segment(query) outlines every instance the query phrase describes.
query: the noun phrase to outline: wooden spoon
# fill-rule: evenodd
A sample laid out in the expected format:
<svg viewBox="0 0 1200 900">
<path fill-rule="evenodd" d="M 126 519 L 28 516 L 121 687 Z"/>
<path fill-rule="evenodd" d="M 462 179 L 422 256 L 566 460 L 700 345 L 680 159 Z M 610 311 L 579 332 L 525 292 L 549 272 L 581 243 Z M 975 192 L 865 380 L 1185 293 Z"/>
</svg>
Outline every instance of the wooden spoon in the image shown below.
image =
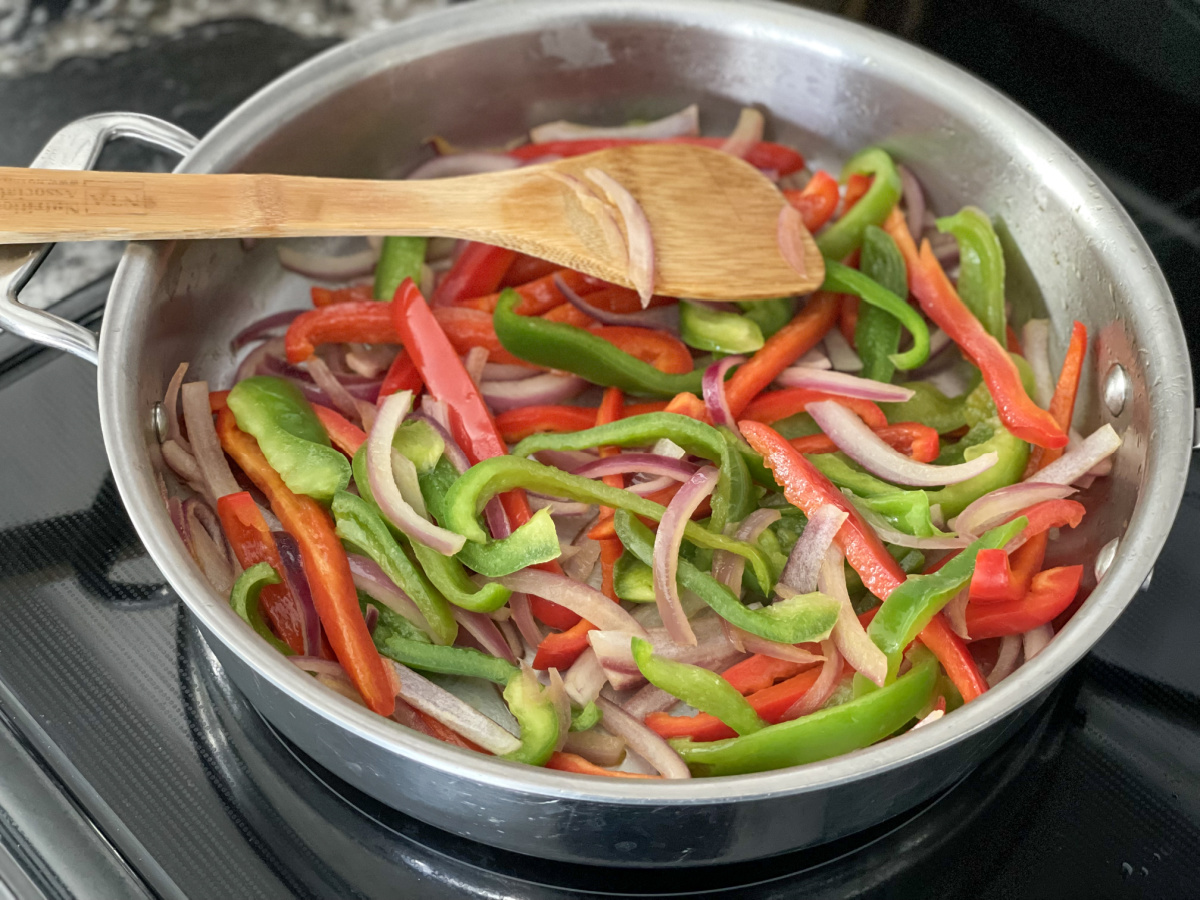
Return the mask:
<svg viewBox="0 0 1200 900">
<path fill-rule="evenodd" d="M 143 174 L 0 168 L 0 244 L 59 241 L 285 237 L 359 235 L 419 235 L 464 238 L 507 247 L 631 287 L 627 268 L 606 238 L 599 219 L 585 208 L 570 185 L 548 172 L 581 178 L 585 169 L 597 167 L 635 196 L 650 223 L 656 257 L 655 291 L 664 295 L 714 300 L 756 299 L 808 293 L 824 281 L 824 262 L 809 232 L 802 231 L 805 273 L 796 272 L 781 256 L 777 239 L 778 220 L 786 201 L 770 181 L 743 160 L 709 148 L 665 143 L 625 146 L 544 164 L 486 174 L 420 181 L 355 180 L 259 174 Z"/>
</svg>

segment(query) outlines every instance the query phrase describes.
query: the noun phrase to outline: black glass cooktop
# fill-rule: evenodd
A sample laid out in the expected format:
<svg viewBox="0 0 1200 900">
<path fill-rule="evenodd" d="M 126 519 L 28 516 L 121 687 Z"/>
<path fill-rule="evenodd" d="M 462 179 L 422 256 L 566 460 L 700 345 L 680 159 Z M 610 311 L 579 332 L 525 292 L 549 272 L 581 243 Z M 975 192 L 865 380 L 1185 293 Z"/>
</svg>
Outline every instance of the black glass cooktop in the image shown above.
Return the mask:
<svg viewBox="0 0 1200 900">
<path fill-rule="evenodd" d="M 984 765 L 942 796 L 898 820 L 815 850 L 754 863 L 700 870 L 629 872 L 570 867 L 472 844 L 389 810 L 338 781 L 275 734 L 232 688 L 138 542 L 115 494 L 99 431 L 93 370 L 78 360 L 38 351 L 0 334 L 0 684 L 0 897 L 159 897 L 194 898 L 718 896 L 741 897 L 1176 897 L 1194 895 L 1200 846 L 1200 730 L 1198 616 L 1191 592 L 1200 575 L 1200 470 L 1193 466 L 1179 519 L 1150 584 L 1088 658 L 1058 686 L 1040 715 Z M 980 73 L 1029 107 L 1092 161 L 1133 213 L 1168 273 L 1192 340 L 1200 343 L 1196 233 L 1200 180 L 1186 129 L 1198 111 L 1171 78 L 1169 60 L 1139 67 L 1138 55 L 1106 46 L 1106 29 L 1072 19 L 1071 4 L 995 3 L 986 14 L 953 2 L 845 3 L 844 10 L 907 36 Z M 0 135 L 0 164 L 25 164 L 55 127 L 81 114 L 120 106 L 160 114 L 201 133 L 248 92 L 330 42 L 248 18 L 186 29 L 105 58 L 67 60 L 50 71 L 0 78 L 0 107 L 12 125 Z M 109 256 L 63 258 L 51 276 L 70 295 L 58 311 L 99 327 Z M 112 167 L 162 167 L 166 161 L 116 147 L 106 159 Z M 54 20 L 66 4 L 33 5 Z M 1178 35 L 1157 51 L 1178 53 Z"/>
</svg>

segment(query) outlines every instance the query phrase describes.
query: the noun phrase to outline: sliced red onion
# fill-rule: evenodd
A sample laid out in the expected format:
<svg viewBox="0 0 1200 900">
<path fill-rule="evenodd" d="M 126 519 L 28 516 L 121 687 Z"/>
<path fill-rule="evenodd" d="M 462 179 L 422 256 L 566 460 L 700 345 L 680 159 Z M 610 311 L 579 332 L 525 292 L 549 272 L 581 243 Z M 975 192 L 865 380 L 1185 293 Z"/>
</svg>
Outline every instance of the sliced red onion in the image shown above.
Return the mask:
<svg viewBox="0 0 1200 900">
<path fill-rule="evenodd" d="M 1076 447 L 1067 451 L 1062 457 L 1033 474 L 1031 478 L 1040 483 L 1072 484 L 1099 464 L 1110 457 L 1120 448 L 1122 441 L 1110 424 L 1106 423 L 1086 438 Z"/>
<path fill-rule="evenodd" d="M 796 367 L 827 370 L 832 368 L 832 363 L 821 344 L 818 344 L 797 360 Z"/>
<path fill-rule="evenodd" d="M 1046 623 L 1023 634 L 1022 639 L 1024 654 L 1024 660 L 1028 662 L 1034 658 L 1048 646 L 1054 636 L 1054 629 L 1052 624 Z"/>
<path fill-rule="evenodd" d="M 584 706 L 598 697 L 602 688 L 606 682 L 606 675 L 594 651 L 589 646 L 576 660 L 568 670 L 564 680 L 566 692 L 573 702 L 580 706 Z"/>
<path fill-rule="evenodd" d="M 190 527 L 187 522 L 183 509 L 183 504 L 177 497 L 169 496 L 166 500 L 166 505 L 173 524 L 189 555 L 194 557 L 194 551 L 191 539 Z"/>
<path fill-rule="evenodd" d="M 356 253 L 334 256 L 302 251 L 280 243 L 277 247 L 278 259 L 283 268 L 311 279 L 330 282 L 343 282 L 373 274 L 378 258 L 378 252 L 369 247 Z"/>
<path fill-rule="evenodd" d="M 801 213 L 789 203 L 785 202 L 781 208 L 777 222 L 777 244 L 780 254 L 789 267 L 803 276 L 807 276 L 807 251 L 804 239 L 806 232 Z"/>
<path fill-rule="evenodd" d="M 531 508 L 535 511 L 544 508 L 549 509 L 552 516 L 557 517 L 570 517 L 583 515 L 592 509 L 591 505 L 581 502 L 559 500 L 528 492 L 527 496 Z"/>
<path fill-rule="evenodd" d="M 190 500 L 183 503 L 184 517 L 190 533 L 192 554 L 206 578 L 217 592 L 227 598 L 234 584 L 238 570 L 226 550 L 223 536 L 214 537 L 201 521 L 198 510 L 203 509 L 211 515 L 211 510 L 198 501 Z"/>
<path fill-rule="evenodd" d="M 656 653 L 668 659 L 714 670 L 728 666 L 732 659 L 743 656 L 723 629 L 722 622 L 718 617 L 712 616 L 706 618 L 705 639 L 695 645 L 681 645 L 671 640 L 665 628 L 650 628 L 645 634 L 654 646 Z M 626 630 L 618 631 L 597 629 L 588 633 L 588 639 L 609 682 L 615 690 L 627 690 L 638 686 L 645 681 L 633 657 L 631 647 L 631 634 Z"/>
<path fill-rule="evenodd" d="M 216 499 L 242 490 L 233 476 L 221 446 L 214 427 L 207 382 L 201 381 L 187 384 L 182 387 L 182 408 L 190 439 L 194 458 L 212 498 Z"/>
<path fill-rule="evenodd" d="M 484 511 L 484 517 L 493 538 L 497 540 L 507 537 L 511 534 L 511 528 L 499 496 L 495 496 L 486 504 Z"/>
<path fill-rule="evenodd" d="M 442 419 L 430 414 L 429 410 L 435 408 L 441 401 L 425 402 L 431 399 L 426 394 L 422 399 L 422 412 L 419 416 L 436 431 L 441 438 L 444 446 L 443 453 L 459 474 L 466 471 L 470 466 L 470 462 L 465 453 L 453 438 Z M 443 406 L 440 411 L 444 415 L 445 411 Z"/>
<path fill-rule="evenodd" d="M 1054 391 L 1054 382 L 1049 359 L 1050 322 L 1046 319 L 1030 319 L 1022 328 L 1022 347 L 1023 353 L 1033 372 L 1035 384 L 1035 400 L 1038 406 L 1048 410 Z"/>
<path fill-rule="evenodd" d="M 378 419 L 368 436 L 366 456 L 368 478 L 372 495 L 384 516 L 411 539 L 419 542 L 447 556 L 452 556 L 460 550 L 465 542 L 464 537 L 430 522 L 402 495 L 393 470 L 393 439 L 398 427 L 410 410 L 412 395 L 410 391 L 401 391 L 388 397 L 380 410 Z M 400 454 L 396 453 L 398 460 L 405 460 Z M 417 490 L 413 499 L 420 497 Z"/>
<path fill-rule="evenodd" d="M 603 235 L 607 246 L 615 264 L 628 269 L 630 256 L 628 245 L 610 205 L 606 203 L 587 185 L 574 176 L 550 169 L 545 171 L 544 175 L 570 188 L 584 210 L 595 220 Z"/>
<path fill-rule="evenodd" d="M 1068 485 L 1044 483 L 1039 480 L 1022 482 L 989 492 L 967 506 L 952 523 L 952 527 L 962 536 L 977 537 L 987 530 L 1010 519 L 1016 513 L 1038 503 L 1048 500 L 1063 499 L 1075 492 L 1075 488 Z"/>
<path fill-rule="evenodd" d="M 698 106 L 693 104 L 677 112 L 653 121 L 607 127 L 582 125 L 564 120 L 560 120 L 537 126 L 530 131 L 531 143 L 545 143 L 563 140 L 575 140 L 604 138 L 622 139 L 657 140 L 681 136 L 694 136 L 699 134 L 699 119 Z"/>
<path fill-rule="evenodd" d="M 282 570 L 281 575 L 300 607 L 295 612 L 299 616 L 306 654 L 317 657 L 321 651 L 321 626 L 310 586 L 303 570 L 302 559 L 298 543 L 292 535 L 285 531 L 273 531 L 272 536 L 279 554 Z M 376 567 L 379 577 L 386 580 L 386 576 Z M 372 592 L 364 590 L 368 595 Z"/>
<path fill-rule="evenodd" d="M 552 372 L 545 372 L 517 381 L 483 382 L 479 387 L 484 398 L 493 410 L 501 412 L 526 406 L 556 404 L 576 396 L 589 387 L 589 383 L 579 376 Z"/>
<path fill-rule="evenodd" d="M 638 754 L 665 778 L 684 779 L 691 777 L 688 767 L 676 751 L 661 737 L 608 698 L 601 696 L 595 700 L 603 715 L 604 727 L 608 732 L 624 739 L 629 749 Z"/>
<path fill-rule="evenodd" d="M 956 238 L 951 234 L 934 231 L 927 235 L 933 253 L 942 265 L 944 269 L 949 270 L 958 265 L 960 258 L 960 249 Z"/>
<path fill-rule="evenodd" d="M 940 530 L 947 530 L 947 524 L 941 504 L 935 504 L 930 505 L 930 520 L 934 527 Z"/>
<path fill-rule="evenodd" d="M 622 738 L 594 728 L 581 732 L 571 732 L 566 735 L 563 750 L 583 757 L 596 765 L 613 767 L 621 764 L 625 757 L 625 742 Z"/>
<path fill-rule="evenodd" d="M 600 557 L 600 546 L 598 542 L 593 540 L 589 540 L 579 546 L 568 545 L 563 548 L 563 554 L 560 558 L 560 564 L 564 572 L 568 577 L 580 582 L 586 582 L 593 571 Z"/>
<path fill-rule="evenodd" d="M 517 628 L 523 640 L 532 648 L 538 647 L 543 639 L 542 632 L 533 615 L 530 601 L 528 595 L 523 592 L 514 592 L 509 598 L 509 607 L 512 612 L 512 621 Z"/>
<path fill-rule="evenodd" d="M 988 687 L 994 687 L 1016 670 L 1022 651 L 1023 637 L 1019 635 L 1005 635 L 1001 640 L 996 662 L 987 677 Z"/>
<path fill-rule="evenodd" d="M 820 674 L 816 682 L 782 716 L 781 721 L 789 721 L 814 712 L 821 708 L 832 694 L 842 676 L 843 660 L 832 637 L 822 642 L 821 647 L 825 660 Z"/>
<path fill-rule="evenodd" d="M 646 684 L 620 705 L 624 710 L 639 721 L 644 721 L 645 717 L 654 712 L 667 712 L 681 702 L 672 695 L 652 684 Z"/>
<path fill-rule="evenodd" d="M 414 602 L 404 591 L 389 578 L 375 562 L 367 557 L 351 553 L 348 557 L 353 580 L 356 588 L 389 608 L 429 635 L 436 643 L 438 638 L 434 635 L 427 621 Z"/>
<path fill-rule="evenodd" d="M 556 668 L 551 667 L 548 671 L 548 679 L 549 683 L 546 689 L 546 695 L 555 709 L 558 721 L 558 736 L 555 749 L 561 751 L 566 741 L 572 718 L 570 701 L 565 689 L 563 679 Z M 527 667 L 522 667 L 523 677 L 530 679 L 537 685 L 537 680 L 531 669 Z"/>
<path fill-rule="evenodd" d="M 573 474 L 589 478 L 601 478 L 607 475 L 616 474 L 642 473 L 658 476 L 665 476 L 676 481 L 687 481 L 697 472 L 697 466 L 686 461 L 652 453 L 636 452 L 627 452 L 608 457 L 592 460 L 571 470 Z"/>
<path fill-rule="evenodd" d="M 758 109 L 751 107 L 743 107 L 740 112 L 739 117 L 734 129 L 720 147 L 721 152 L 742 158 L 756 145 L 762 141 L 765 124 L 764 116 Z"/>
<path fill-rule="evenodd" d="M 827 333 L 824 339 L 824 345 L 833 370 L 841 372 L 859 372 L 863 367 L 862 360 L 838 328 L 834 328 Z"/>
<path fill-rule="evenodd" d="M 285 328 L 305 310 L 301 309 L 295 309 L 275 313 L 255 321 L 238 333 L 231 341 L 230 348 L 235 353 L 245 345 L 255 340 L 268 336 L 273 336 L 273 332 Z"/>
<path fill-rule="evenodd" d="M 968 628 L 966 622 L 966 612 L 969 601 L 969 584 L 960 591 L 946 604 L 943 610 L 946 619 L 952 631 L 965 641 L 970 640 Z"/>
<path fill-rule="evenodd" d="M 194 457 L 173 440 L 167 440 L 160 447 L 164 461 L 181 480 L 190 488 L 198 494 L 205 497 L 208 487 Z"/>
<path fill-rule="evenodd" d="M 939 708 L 933 710 L 914 724 L 912 730 L 928 725 L 944 717 L 945 713 L 944 709 Z"/>
<path fill-rule="evenodd" d="M 521 742 L 498 724 L 455 695 L 435 684 L 402 664 L 390 661 L 400 680 L 399 696 L 413 707 L 434 718 L 457 733 L 499 757 L 514 752 L 521 747 Z"/>
<path fill-rule="evenodd" d="M 484 365 L 482 374 L 481 381 L 495 381 L 493 382 L 523 380 L 541 371 L 528 366 L 508 364 L 492 363 L 488 362 Z"/>
<path fill-rule="evenodd" d="M 345 359 L 347 367 L 357 375 L 365 378 L 378 379 L 382 384 L 382 378 L 397 354 L 397 347 L 383 344 L 351 344 L 346 354 Z"/>
<path fill-rule="evenodd" d="M 646 637 L 646 631 L 625 609 L 597 590 L 559 574 L 532 568 L 528 568 L 494 580 L 514 591 L 549 598 L 602 629 L 626 632 Z"/>
<path fill-rule="evenodd" d="M 653 551 L 653 580 L 657 607 L 663 622 L 673 641 L 686 645 L 695 645 L 697 640 L 681 604 L 676 580 L 679 554 L 685 528 L 700 503 L 712 493 L 720 476 L 716 467 L 706 466 L 693 475 L 680 489 L 669 503 L 657 529 Z"/>
<path fill-rule="evenodd" d="M 741 597 L 745 558 L 729 551 L 718 550 L 713 553 L 712 570 L 713 577 L 730 589 L 736 597 Z M 756 542 L 764 530 L 779 520 L 782 513 L 776 509 L 762 508 L 751 512 L 740 524 L 735 533 L 736 539 L 752 544 Z"/>
<path fill-rule="evenodd" d="M 181 450 L 190 455 L 192 451 L 189 442 L 183 437 L 178 420 L 178 397 L 183 378 L 188 368 L 188 362 L 181 362 L 169 382 L 164 395 L 163 405 L 167 420 L 167 432 L 164 440 L 174 441 Z"/>
<path fill-rule="evenodd" d="M 306 361 L 307 370 L 313 380 L 330 399 L 337 410 L 347 416 L 353 418 L 360 418 L 360 412 L 357 402 L 344 385 L 334 376 L 327 363 L 318 356 L 314 355 Z"/>
<path fill-rule="evenodd" d="M 636 481 L 626 486 L 626 490 L 639 496 L 644 497 L 648 497 L 677 483 L 675 479 L 665 476 L 661 476 L 647 481 Z"/>
<path fill-rule="evenodd" d="M 648 308 L 632 313 L 617 313 L 594 306 L 581 297 L 556 273 L 553 277 L 554 283 L 569 303 L 588 316 L 605 325 L 613 325 L 643 327 L 668 331 L 673 334 L 679 334 L 680 313 L 678 304 L 667 305 Z"/>
<path fill-rule="evenodd" d="M 838 600 L 840 606 L 837 621 L 834 626 L 832 636 L 833 643 L 844 659 L 854 670 L 880 687 L 884 685 L 888 668 L 887 657 L 871 639 L 854 611 L 846 585 L 843 553 L 838 547 L 831 545 L 826 551 L 818 579 L 818 587 L 821 592 Z"/>
<path fill-rule="evenodd" d="M 825 555 L 836 535 L 848 517 L 848 513 L 832 504 L 821 504 L 809 519 L 791 551 L 778 582 L 800 593 L 808 593 L 816 590 Z"/>
<path fill-rule="evenodd" d="M 519 167 L 521 162 L 506 154 L 477 152 L 466 152 L 436 157 L 420 165 L 406 176 L 406 180 L 423 180 L 471 175 L 508 170 Z"/>
<path fill-rule="evenodd" d="M 599 458 L 596 453 L 587 451 L 541 450 L 531 456 L 543 464 L 557 468 L 567 472 L 573 473 L 582 466 L 595 461 Z"/>
<path fill-rule="evenodd" d="M 503 636 L 509 648 L 509 652 L 514 659 L 522 659 L 527 653 L 520 635 L 510 618 L 503 620 L 494 620 L 497 627 Z M 510 612 L 506 608 L 505 613 Z"/>
<path fill-rule="evenodd" d="M 485 347 L 472 347 L 463 358 L 464 368 L 478 388 L 483 379 L 483 373 L 487 363 L 489 352 Z"/>
<path fill-rule="evenodd" d="M 912 390 L 899 385 L 888 384 L 843 373 L 799 366 L 793 366 L 780 374 L 776 381 L 782 386 L 808 388 L 831 394 L 870 400 L 876 402 L 903 402 L 911 398 L 914 394 Z"/>
<path fill-rule="evenodd" d="M 924 229 L 924 217 L 926 206 L 923 190 L 918 179 L 908 168 L 902 165 L 897 165 L 897 171 L 900 176 L 902 185 L 902 197 L 905 205 L 907 222 L 911 235 L 920 235 Z"/>
<path fill-rule="evenodd" d="M 706 367 L 702 380 L 702 392 L 706 407 L 714 426 L 727 427 L 737 432 L 736 422 L 728 404 L 725 387 L 725 376 L 730 368 L 746 361 L 744 356 L 727 356 Z"/>
<path fill-rule="evenodd" d="M 1085 479 L 1093 479 L 1110 475 L 1113 468 L 1113 458 L 1109 456 L 1090 469 L 1084 478 L 1078 479 L 1072 483 L 1084 489 L 1090 485 L 1090 480 L 1085 483 Z M 1066 450 L 1070 452 L 1080 445 L 1084 440 L 1081 434 L 1071 427 L 1068 431 L 1069 440 Z"/>
<path fill-rule="evenodd" d="M 654 293 L 655 273 L 655 256 L 651 226 L 640 205 L 629 191 L 602 170 L 592 167 L 584 170 L 584 176 L 598 186 L 604 193 L 610 203 L 617 207 L 624 221 L 629 260 L 628 278 L 639 295 L 643 308 L 648 305 Z"/>
<path fill-rule="evenodd" d="M 972 539 L 965 536 L 954 534 L 930 537 L 917 537 L 897 530 L 882 516 L 865 507 L 856 505 L 858 511 L 862 517 L 872 528 L 882 541 L 898 546 L 925 551 L 930 550 L 951 550 L 960 549 L 968 545 Z M 854 498 L 850 495 L 851 503 Z"/>
<path fill-rule="evenodd" d="M 806 410 L 836 446 L 874 475 L 893 483 L 922 487 L 933 487 L 959 483 L 980 474 L 995 465 L 999 455 L 993 451 L 957 465 L 941 466 L 918 462 L 891 447 L 870 429 L 857 414 L 836 401 L 827 400 L 807 404 Z"/>
<path fill-rule="evenodd" d="M 327 660 L 315 655 L 310 654 L 302 656 L 293 656 L 289 658 L 292 663 L 302 670 L 314 675 L 322 675 L 333 678 L 344 678 L 348 681 L 348 675 L 340 664 L 333 660 Z"/>
<path fill-rule="evenodd" d="M 758 654 L 804 665 L 822 663 L 825 657 L 813 653 L 801 646 L 772 641 L 758 636 L 725 622 L 724 626 L 733 644 L 745 653 Z"/>
<path fill-rule="evenodd" d="M 517 662 L 507 642 L 494 621 L 489 616 L 451 605 L 450 610 L 457 623 L 475 639 L 483 650 L 492 655 L 513 663 Z"/>
</svg>

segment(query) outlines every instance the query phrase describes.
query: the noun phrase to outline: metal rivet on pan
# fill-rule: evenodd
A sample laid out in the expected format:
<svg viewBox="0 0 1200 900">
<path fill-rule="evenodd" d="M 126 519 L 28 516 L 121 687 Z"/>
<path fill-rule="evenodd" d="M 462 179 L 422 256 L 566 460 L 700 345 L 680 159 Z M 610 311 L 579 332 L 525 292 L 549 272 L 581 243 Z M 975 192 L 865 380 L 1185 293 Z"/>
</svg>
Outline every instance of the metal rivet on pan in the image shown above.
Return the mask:
<svg viewBox="0 0 1200 900">
<path fill-rule="evenodd" d="M 1097 581 L 1101 580 L 1114 562 L 1119 544 L 1119 538 L 1114 538 L 1100 549 L 1097 555 L 1094 567 L 1094 573 Z"/>
<path fill-rule="evenodd" d="M 1103 397 L 1106 407 L 1112 415 L 1117 416 L 1122 412 L 1127 401 L 1130 390 L 1130 380 L 1126 369 L 1118 363 L 1111 367 L 1105 379 L 1103 390 Z"/>
<path fill-rule="evenodd" d="M 151 412 L 151 417 L 152 427 L 159 442 L 161 443 L 166 439 L 168 432 L 168 423 L 165 408 L 161 402 L 155 402 L 152 407 Z"/>
<path fill-rule="evenodd" d="M 1153 567 L 1143 581 L 1140 587 L 1140 591 L 1147 591 L 1150 589 L 1154 573 Z"/>
</svg>

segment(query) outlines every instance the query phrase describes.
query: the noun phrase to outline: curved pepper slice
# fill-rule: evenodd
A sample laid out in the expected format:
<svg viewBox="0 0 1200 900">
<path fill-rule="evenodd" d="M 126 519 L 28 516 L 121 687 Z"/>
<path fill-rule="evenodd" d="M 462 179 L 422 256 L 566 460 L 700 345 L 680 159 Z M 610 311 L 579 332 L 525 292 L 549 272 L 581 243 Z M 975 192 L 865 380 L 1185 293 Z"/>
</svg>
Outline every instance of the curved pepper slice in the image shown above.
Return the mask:
<svg viewBox="0 0 1200 900">
<path fill-rule="evenodd" d="M 334 531 L 328 515 L 315 500 L 290 491 L 262 453 L 253 437 L 239 429 L 232 411 L 227 408 L 218 412 L 217 431 L 224 449 L 268 499 L 274 513 L 300 546 L 303 568 L 311 589 L 318 614 L 333 651 L 370 709 L 384 716 L 391 715 L 395 707 L 395 697 L 391 680 L 374 645 L 361 612 L 347 557 Z"/>
<path fill-rule="evenodd" d="M 936 224 L 939 232 L 952 234 L 958 241 L 960 252 L 960 271 L 957 281 L 957 289 L 963 301 L 998 342 L 1005 342 L 1007 327 L 1005 307 L 1005 265 L 1002 246 L 987 215 L 977 207 L 967 206 L 954 215 L 937 219 Z"/>
<path fill-rule="evenodd" d="M 744 774 L 799 765 L 832 757 L 871 745 L 893 733 L 911 720 L 930 702 L 937 679 L 938 661 L 926 648 L 917 646 L 910 655 L 912 669 L 888 686 L 839 705 L 826 708 L 796 719 L 767 727 L 752 734 L 710 743 L 697 743 L 687 740 L 672 740 L 671 744 L 697 776 L 710 776 Z"/>
<path fill-rule="evenodd" d="M 449 304 L 461 299 L 481 296 L 496 290 L 517 255 L 516 251 L 472 241 L 467 244 L 439 283 L 433 297 L 434 303 L 438 305 Z"/>
<path fill-rule="evenodd" d="M 872 175 L 871 183 L 865 194 L 831 226 L 816 238 L 817 246 L 826 258 L 839 261 L 861 246 L 864 231 L 868 225 L 880 225 L 895 207 L 901 195 L 902 183 L 895 165 L 890 156 L 881 148 L 867 148 L 856 154 L 843 167 L 841 180 L 845 181 L 854 175 Z"/>
<path fill-rule="evenodd" d="M 902 328 L 900 321 L 880 307 L 868 304 L 860 309 L 854 333 L 854 345 L 863 363 L 862 377 L 883 382 L 892 382 L 895 367 L 891 357 L 898 351 Z M 861 272 L 900 298 L 908 298 L 907 269 L 903 257 L 893 239 L 878 227 L 871 224 L 864 232 L 860 261 Z"/>
<path fill-rule="evenodd" d="M 667 374 L 622 350 L 604 338 L 576 326 L 518 315 L 515 310 L 521 299 L 515 291 L 507 288 L 500 296 L 493 317 L 495 331 L 503 347 L 518 358 L 537 365 L 580 375 L 597 385 L 618 387 L 630 393 L 668 398 L 684 391 L 700 394 L 703 372 L 695 370 L 682 374 Z"/>
<path fill-rule="evenodd" d="M 808 388 L 795 387 L 762 392 L 745 409 L 742 414 L 743 418 L 770 424 L 805 411 L 809 403 L 830 400 L 838 402 L 855 412 L 870 427 L 874 429 L 886 427 L 888 421 L 882 409 L 872 401 L 831 394 Z"/>
<path fill-rule="evenodd" d="M 839 199 L 838 181 L 823 170 L 817 170 L 802 190 L 783 190 L 784 198 L 800 212 L 805 226 L 809 231 L 814 233 L 827 223 L 836 210 Z"/>
<path fill-rule="evenodd" d="M 631 642 L 633 657 L 638 668 L 647 681 L 702 712 L 715 716 L 739 734 L 746 735 L 762 729 L 768 725 L 759 716 L 743 695 L 719 674 L 708 669 L 664 658 L 653 653 L 653 648 L 649 641 L 633 635 Z"/>
<path fill-rule="evenodd" d="M 826 276 L 821 290 L 853 294 L 871 306 L 887 313 L 902 324 L 912 336 L 913 346 L 905 352 L 892 354 L 889 358 L 893 365 L 903 370 L 909 370 L 922 365 L 928 360 L 930 343 L 929 329 L 920 313 L 900 297 L 859 271 L 832 260 L 826 260 Z"/>
<path fill-rule="evenodd" d="M 1052 621 L 1069 608 L 1078 591 L 1082 576 L 1083 566 L 1076 565 L 1045 570 L 1034 577 L 1028 592 L 1021 600 L 982 604 L 968 603 L 966 615 L 967 630 L 974 640 L 1023 633 Z"/>
<path fill-rule="evenodd" d="M 293 650 L 273 633 L 263 617 L 259 602 L 261 592 L 265 586 L 281 584 L 281 580 L 276 570 L 267 562 L 260 562 L 243 571 L 236 580 L 231 590 L 230 603 L 235 612 L 275 649 L 285 655 L 292 655 Z"/>
<path fill-rule="evenodd" d="M 428 239 L 424 237 L 404 236 L 388 236 L 383 239 L 379 260 L 376 267 L 373 289 L 374 299 L 378 301 L 390 301 L 398 287 L 407 279 L 420 281 L 422 268 L 427 250 Z"/>
<path fill-rule="evenodd" d="M 518 668 L 506 660 L 469 648 L 439 645 L 411 640 L 396 634 L 388 634 L 376 643 L 380 653 L 414 669 L 452 675 L 481 678 L 505 686 L 518 672 Z"/>
<path fill-rule="evenodd" d="M 504 699 L 520 727 L 521 747 L 517 750 L 504 756 L 508 759 L 537 766 L 544 765 L 553 753 L 559 737 L 560 729 L 557 711 L 546 689 L 538 681 L 530 669 L 523 668 L 508 681 L 503 693 Z"/>
<path fill-rule="evenodd" d="M 814 666 L 779 683 L 766 687 L 747 696 L 748 703 L 760 717 L 770 724 L 778 724 L 789 709 L 812 688 L 820 674 L 820 666 Z M 687 738 L 699 742 L 716 741 L 736 736 L 735 732 L 716 717 L 703 713 L 692 716 L 673 716 L 667 713 L 652 713 L 644 719 L 647 726 L 664 738 Z M 728 679 L 731 670 L 727 670 L 721 676 Z"/>
</svg>

